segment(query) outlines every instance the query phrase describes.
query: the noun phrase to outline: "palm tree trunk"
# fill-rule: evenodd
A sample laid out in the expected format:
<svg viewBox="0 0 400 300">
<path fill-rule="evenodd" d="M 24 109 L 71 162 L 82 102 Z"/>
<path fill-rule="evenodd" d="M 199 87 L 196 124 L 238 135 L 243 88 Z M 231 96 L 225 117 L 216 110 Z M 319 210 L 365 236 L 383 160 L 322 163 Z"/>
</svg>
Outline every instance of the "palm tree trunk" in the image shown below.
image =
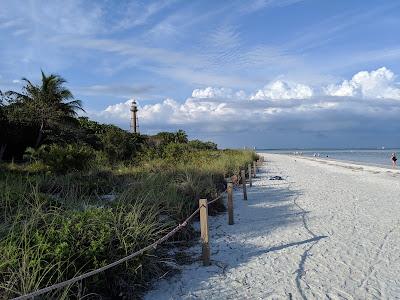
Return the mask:
<svg viewBox="0 0 400 300">
<path fill-rule="evenodd" d="M 0 161 L 2 161 L 3 156 L 5 152 L 7 145 L 8 144 L 2 144 L 0 147 Z"/>
<path fill-rule="evenodd" d="M 35 148 L 38 148 L 42 138 L 43 132 L 44 122 L 42 121 L 39 131 L 35 146 Z"/>
</svg>

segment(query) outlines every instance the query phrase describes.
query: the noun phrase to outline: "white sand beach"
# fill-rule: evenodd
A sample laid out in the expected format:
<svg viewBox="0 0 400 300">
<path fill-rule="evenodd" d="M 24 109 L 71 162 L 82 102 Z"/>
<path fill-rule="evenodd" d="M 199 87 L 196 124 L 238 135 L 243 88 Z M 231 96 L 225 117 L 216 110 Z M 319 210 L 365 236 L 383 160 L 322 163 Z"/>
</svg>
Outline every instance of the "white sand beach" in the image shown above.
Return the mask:
<svg viewBox="0 0 400 300">
<path fill-rule="evenodd" d="M 178 275 L 158 281 L 144 299 L 400 299 L 400 172 L 377 167 L 363 166 L 328 160 L 272 154 L 264 154 L 266 162 L 255 180 L 253 188 L 248 188 L 248 202 L 243 201 L 240 188 L 234 193 L 235 225 L 227 226 L 227 214 L 210 218 L 211 250 L 212 265 L 204 268 L 200 261 L 190 265 L 178 266 L 182 269 Z M 200 256 L 200 243 L 187 252 L 196 257 Z M 285 180 L 270 181 L 269 176 L 281 175 Z"/>
</svg>

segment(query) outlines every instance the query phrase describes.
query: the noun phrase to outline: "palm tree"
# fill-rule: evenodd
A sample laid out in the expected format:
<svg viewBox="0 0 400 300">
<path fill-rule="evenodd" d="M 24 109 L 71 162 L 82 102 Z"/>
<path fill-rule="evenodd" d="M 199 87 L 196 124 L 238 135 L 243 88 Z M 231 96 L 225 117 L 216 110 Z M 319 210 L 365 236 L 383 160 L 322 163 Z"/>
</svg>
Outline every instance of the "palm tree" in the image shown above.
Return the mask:
<svg viewBox="0 0 400 300">
<path fill-rule="evenodd" d="M 77 112 L 79 110 L 83 111 L 81 100 L 75 100 L 70 90 L 64 87 L 66 80 L 58 75 L 52 74 L 47 76 L 41 71 L 42 76 L 40 85 L 34 84 L 26 78 L 21 79 L 26 83 L 21 93 L 13 91 L 8 91 L 7 95 L 14 97 L 16 101 L 15 110 L 15 114 L 19 121 L 26 122 L 36 125 L 39 129 L 35 147 L 39 146 L 45 130 L 53 126 L 61 126 L 68 123 L 76 122 Z"/>
<path fill-rule="evenodd" d="M 175 133 L 175 142 L 178 143 L 186 143 L 188 142 L 188 138 L 186 132 L 180 129 Z"/>
</svg>

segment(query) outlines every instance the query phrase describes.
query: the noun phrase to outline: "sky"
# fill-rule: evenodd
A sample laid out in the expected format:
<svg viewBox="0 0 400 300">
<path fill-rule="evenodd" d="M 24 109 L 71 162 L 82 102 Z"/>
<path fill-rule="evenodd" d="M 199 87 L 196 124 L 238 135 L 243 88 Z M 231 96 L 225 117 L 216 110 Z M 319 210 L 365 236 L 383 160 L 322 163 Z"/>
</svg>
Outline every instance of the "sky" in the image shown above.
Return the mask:
<svg viewBox="0 0 400 300">
<path fill-rule="evenodd" d="M 400 147 L 400 42 L 399 38 L 400 18 L 400 1 L 351 0 L 256 0 L 252 1 L 162 0 L 150 1 L 74 0 L 54 1 L 28 0 L 23 2 L 11 0 L 0 0 L 0 91 L 20 90 L 22 76 L 38 83 L 41 71 L 62 75 L 76 98 L 82 100 L 87 116 L 100 122 L 114 124 L 129 130 L 129 107 L 133 98 L 138 101 L 140 131 L 145 134 L 184 129 L 190 137 L 217 142 L 220 147 L 296 148 L 333 147 L 337 148 Z"/>
</svg>

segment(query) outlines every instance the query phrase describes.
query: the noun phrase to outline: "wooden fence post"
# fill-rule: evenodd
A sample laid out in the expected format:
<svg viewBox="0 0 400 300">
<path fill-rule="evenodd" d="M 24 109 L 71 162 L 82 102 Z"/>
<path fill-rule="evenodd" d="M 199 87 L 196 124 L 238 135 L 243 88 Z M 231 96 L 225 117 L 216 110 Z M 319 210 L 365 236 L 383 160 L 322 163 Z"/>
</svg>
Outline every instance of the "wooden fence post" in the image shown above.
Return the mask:
<svg viewBox="0 0 400 300">
<path fill-rule="evenodd" d="M 253 172 L 253 177 L 256 178 L 257 169 L 257 165 L 256 161 L 253 161 L 253 168 L 254 174 Z"/>
<path fill-rule="evenodd" d="M 249 182 L 249 186 L 252 187 L 252 168 L 251 164 L 248 164 L 248 172 Z"/>
<path fill-rule="evenodd" d="M 245 170 L 241 170 L 241 175 L 243 187 L 243 198 L 244 200 L 248 200 L 247 197 L 246 182 Z"/>
<path fill-rule="evenodd" d="M 232 225 L 234 224 L 233 207 L 233 185 L 232 183 L 228 183 L 227 189 L 227 193 L 228 197 L 227 200 L 228 218 L 228 225 Z"/>
<path fill-rule="evenodd" d="M 202 244 L 202 253 L 203 265 L 206 266 L 210 265 L 210 251 L 209 240 L 208 219 L 208 208 L 207 199 L 199 199 L 200 217 L 201 238 Z"/>
</svg>

